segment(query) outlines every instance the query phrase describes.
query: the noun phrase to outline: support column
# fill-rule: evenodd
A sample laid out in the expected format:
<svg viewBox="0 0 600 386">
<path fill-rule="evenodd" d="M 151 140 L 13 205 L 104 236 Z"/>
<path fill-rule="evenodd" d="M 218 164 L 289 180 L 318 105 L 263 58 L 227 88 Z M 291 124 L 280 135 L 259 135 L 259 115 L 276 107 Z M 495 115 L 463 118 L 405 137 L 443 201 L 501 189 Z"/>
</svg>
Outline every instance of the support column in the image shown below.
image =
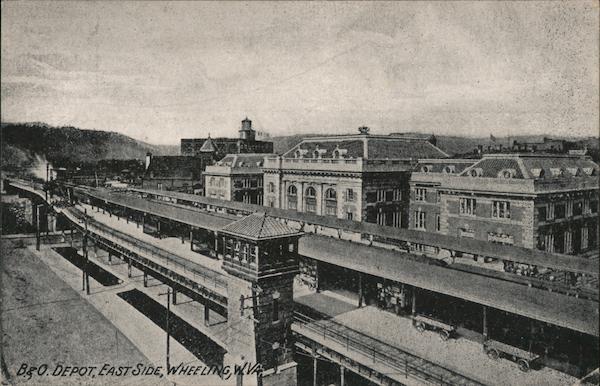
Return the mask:
<svg viewBox="0 0 600 386">
<path fill-rule="evenodd" d="M 485 306 L 483 306 L 483 334 L 484 340 L 487 340 L 488 336 L 487 314 L 487 307 Z"/>
<path fill-rule="evenodd" d="M 146 268 L 144 268 L 143 273 L 143 286 L 146 287 L 147 287 L 148 276 L 147 273 Z"/>
<path fill-rule="evenodd" d="M 358 298 L 359 296 L 358 303 L 358 308 L 359 308 L 363 306 L 363 274 L 360 272 L 358 272 L 358 287 L 359 285 L 358 292 Z"/>
<path fill-rule="evenodd" d="M 313 386 L 317 386 L 317 362 L 318 360 L 316 356 L 313 356 Z"/>
<path fill-rule="evenodd" d="M 413 287 L 412 292 L 412 315 L 414 316 L 416 312 L 416 287 Z"/>
<path fill-rule="evenodd" d="M 173 305 L 176 305 L 177 303 L 177 292 L 173 287 L 172 294 L 172 301 Z"/>
<path fill-rule="evenodd" d="M 131 278 L 132 276 L 132 269 L 131 258 L 129 258 L 128 261 L 128 278 Z"/>
<path fill-rule="evenodd" d="M 340 367 L 340 386 L 345 386 L 345 369 L 341 364 Z"/>
<path fill-rule="evenodd" d="M 194 244 L 193 235 L 193 230 L 190 230 L 190 250 L 194 251 L 193 250 L 193 242 Z"/>
<path fill-rule="evenodd" d="M 315 268 L 316 266 L 315 273 L 316 277 L 315 278 L 315 288 L 317 293 L 321 292 L 320 291 L 320 287 L 319 272 L 319 262 L 315 260 Z"/>
<path fill-rule="evenodd" d="M 206 298 L 204 298 L 204 322 L 205 326 L 210 326 L 210 315 L 209 300 Z"/>
<path fill-rule="evenodd" d="M 70 245 L 72 249 L 74 245 L 74 239 L 73 241 L 74 235 L 74 230 L 72 226 L 70 226 Z"/>
<path fill-rule="evenodd" d="M 112 254 L 109 250 L 108 253 L 108 261 L 110 265 L 112 262 Z"/>
<path fill-rule="evenodd" d="M 161 222 L 159 218 L 157 221 L 157 233 L 159 238 L 161 238 Z"/>
</svg>

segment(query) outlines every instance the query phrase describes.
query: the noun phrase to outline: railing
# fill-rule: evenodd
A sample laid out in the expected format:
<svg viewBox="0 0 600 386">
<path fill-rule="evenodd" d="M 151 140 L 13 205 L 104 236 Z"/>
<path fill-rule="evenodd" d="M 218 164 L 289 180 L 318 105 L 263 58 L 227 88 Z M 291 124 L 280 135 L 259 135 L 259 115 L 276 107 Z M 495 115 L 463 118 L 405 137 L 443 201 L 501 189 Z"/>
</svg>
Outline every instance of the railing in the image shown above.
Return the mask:
<svg viewBox="0 0 600 386">
<path fill-rule="evenodd" d="M 364 356 L 372 358 L 373 363 L 378 361 L 386 365 L 399 371 L 400 374 L 413 377 L 431 384 L 444 385 L 453 385 L 460 384 L 481 385 L 483 384 L 464 376 L 456 372 L 421 358 L 414 354 L 390 346 L 391 350 L 397 353 L 384 353 L 376 349 L 373 344 L 369 344 L 356 338 L 344 333 L 340 330 L 352 331 L 353 333 L 363 337 L 372 343 L 376 342 L 386 344 L 373 338 L 345 326 L 330 319 L 325 322 L 334 325 L 332 326 L 317 323 L 317 320 L 311 318 L 303 314 L 296 312 L 294 315 L 295 324 L 307 329 L 321 336 L 325 339 L 333 340 L 339 344 L 345 346 L 348 351 L 353 351 Z M 430 372 L 422 368 L 427 365 L 431 368 Z"/>
<path fill-rule="evenodd" d="M 227 290 L 227 282 L 219 277 L 223 275 L 218 272 L 191 262 L 185 262 L 185 259 L 181 257 L 149 244 L 127 234 L 113 229 L 82 213 L 74 209 L 67 211 L 79 220 L 84 222 L 87 218 L 87 223 L 89 228 L 95 228 L 95 232 L 99 233 L 103 233 L 118 239 L 120 243 L 124 242 L 128 244 L 128 249 L 138 251 L 149 254 L 153 257 L 159 259 L 165 266 L 170 267 L 174 266 L 184 270 L 187 273 L 191 273 L 195 281 L 201 279 L 205 286 L 212 288 Z M 201 266 L 203 271 L 200 271 L 196 268 Z"/>
</svg>

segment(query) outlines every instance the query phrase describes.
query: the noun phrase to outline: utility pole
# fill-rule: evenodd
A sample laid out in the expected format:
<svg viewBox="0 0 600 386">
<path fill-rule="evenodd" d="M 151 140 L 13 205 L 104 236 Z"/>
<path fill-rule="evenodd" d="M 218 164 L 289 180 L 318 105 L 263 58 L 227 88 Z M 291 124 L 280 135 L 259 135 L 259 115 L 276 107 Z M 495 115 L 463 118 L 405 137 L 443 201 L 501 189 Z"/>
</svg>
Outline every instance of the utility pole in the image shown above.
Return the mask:
<svg viewBox="0 0 600 386">
<path fill-rule="evenodd" d="M 40 237 L 40 208 L 43 204 L 39 204 L 36 207 L 36 251 L 40 251 L 40 242 L 41 244 Z"/>
<path fill-rule="evenodd" d="M 87 209 L 84 209 L 84 219 L 85 229 L 83 241 L 84 260 L 83 269 L 83 289 L 85 289 L 88 296 L 90 294 L 89 277 L 88 269 L 89 261 L 87 243 L 88 245 L 88 226 Z"/>
<path fill-rule="evenodd" d="M 166 295 L 167 297 L 167 306 L 166 327 L 166 365 L 167 371 L 169 370 L 170 366 L 170 307 L 171 289 L 169 286 L 166 293 L 160 293 L 159 296 L 163 296 Z"/>
</svg>

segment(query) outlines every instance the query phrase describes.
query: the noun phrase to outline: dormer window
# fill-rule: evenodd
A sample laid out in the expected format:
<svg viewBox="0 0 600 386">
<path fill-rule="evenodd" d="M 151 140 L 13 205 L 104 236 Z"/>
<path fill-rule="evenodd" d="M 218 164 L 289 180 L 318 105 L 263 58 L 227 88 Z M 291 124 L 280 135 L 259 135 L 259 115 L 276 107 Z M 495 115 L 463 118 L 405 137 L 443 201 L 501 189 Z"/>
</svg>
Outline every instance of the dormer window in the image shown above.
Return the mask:
<svg viewBox="0 0 600 386">
<path fill-rule="evenodd" d="M 421 168 L 421 172 L 425 173 L 429 173 L 431 171 L 431 167 L 428 165 L 423 165 Z"/>
<path fill-rule="evenodd" d="M 483 170 L 480 168 L 473 168 L 469 173 L 471 177 L 481 177 L 483 174 Z"/>
<path fill-rule="evenodd" d="M 444 173 L 449 174 L 454 174 L 455 172 L 455 165 L 449 165 L 444 168 Z"/>
<path fill-rule="evenodd" d="M 333 158 L 337 159 L 339 158 L 343 158 L 345 157 L 347 153 L 347 149 L 342 149 L 337 146 L 339 145 L 336 145 L 336 147 L 332 153 Z"/>
<path fill-rule="evenodd" d="M 301 158 L 301 153 L 299 149 L 297 150 L 296 150 L 295 154 L 295 158 Z"/>
<path fill-rule="evenodd" d="M 315 150 L 313 153 L 313 158 L 320 158 L 320 154 L 318 150 Z"/>
<path fill-rule="evenodd" d="M 551 168 L 550 171 L 553 177 L 559 177 L 563 175 L 563 171 L 559 168 Z"/>
<path fill-rule="evenodd" d="M 515 177 L 516 173 L 516 170 L 512 169 L 506 169 L 502 170 L 498 173 L 498 177 L 500 177 L 508 179 Z"/>
</svg>

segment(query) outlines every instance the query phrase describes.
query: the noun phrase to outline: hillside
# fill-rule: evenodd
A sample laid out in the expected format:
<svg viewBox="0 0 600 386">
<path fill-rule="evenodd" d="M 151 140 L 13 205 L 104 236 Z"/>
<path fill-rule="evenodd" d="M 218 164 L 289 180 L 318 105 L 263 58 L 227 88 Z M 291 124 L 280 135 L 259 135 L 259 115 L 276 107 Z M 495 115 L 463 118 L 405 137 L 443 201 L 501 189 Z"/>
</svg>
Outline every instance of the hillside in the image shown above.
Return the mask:
<svg viewBox="0 0 600 386">
<path fill-rule="evenodd" d="M 93 163 L 105 159 L 143 159 L 147 151 L 163 155 L 178 154 L 179 146 L 160 146 L 148 144 L 118 133 L 93 130 L 83 130 L 72 127 L 54 127 L 41 123 L 2 123 L 2 170 L 8 170 L 29 167 L 41 159 L 47 160 L 54 164 L 60 164 L 66 162 L 84 162 Z"/>
</svg>

